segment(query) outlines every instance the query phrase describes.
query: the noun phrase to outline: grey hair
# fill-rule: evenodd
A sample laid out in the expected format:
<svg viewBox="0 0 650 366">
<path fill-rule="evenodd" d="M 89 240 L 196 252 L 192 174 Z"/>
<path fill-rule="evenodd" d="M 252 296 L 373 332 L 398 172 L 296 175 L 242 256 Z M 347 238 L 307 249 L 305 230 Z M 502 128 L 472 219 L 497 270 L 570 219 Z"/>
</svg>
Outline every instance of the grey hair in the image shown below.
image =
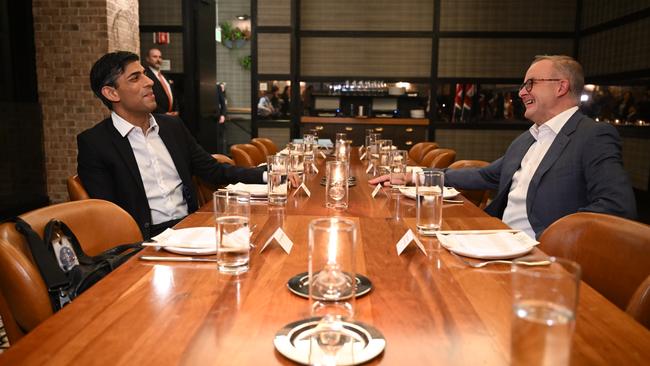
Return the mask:
<svg viewBox="0 0 650 366">
<path fill-rule="evenodd" d="M 584 86 L 584 72 L 582 66 L 576 60 L 569 56 L 561 55 L 537 55 L 534 59 L 531 65 L 544 60 L 551 61 L 556 71 L 563 77 L 568 78 L 570 86 L 569 89 L 574 99 L 579 102 Z"/>
</svg>

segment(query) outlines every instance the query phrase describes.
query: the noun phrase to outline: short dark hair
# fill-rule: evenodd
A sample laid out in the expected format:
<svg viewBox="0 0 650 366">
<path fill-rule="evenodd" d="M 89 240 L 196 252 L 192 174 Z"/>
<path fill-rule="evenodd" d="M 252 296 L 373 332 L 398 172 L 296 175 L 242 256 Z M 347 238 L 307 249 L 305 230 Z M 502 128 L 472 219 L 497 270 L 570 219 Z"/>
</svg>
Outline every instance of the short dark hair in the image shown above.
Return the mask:
<svg viewBox="0 0 650 366">
<path fill-rule="evenodd" d="M 107 53 L 95 62 L 90 71 L 90 85 L 93 92 L 111 111 L 112 109 L 112 103 L 102 95 L 101 91 L 104 86 L 109 86 L 116 87 L 116 80 L 124 71 L 125 67 L 130 63 L 139 61 L 139 55 L 126 51 L 117 51 L 115 52 Z"/>
</svg>

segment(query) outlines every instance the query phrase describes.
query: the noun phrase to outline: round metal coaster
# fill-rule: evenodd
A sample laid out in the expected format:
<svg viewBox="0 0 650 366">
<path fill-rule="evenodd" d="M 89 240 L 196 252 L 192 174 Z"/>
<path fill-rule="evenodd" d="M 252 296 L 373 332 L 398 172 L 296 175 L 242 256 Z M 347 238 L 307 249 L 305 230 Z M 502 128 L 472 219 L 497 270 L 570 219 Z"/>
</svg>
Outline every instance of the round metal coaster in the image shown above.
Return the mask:
<svg viewBox="0 0 650 366">
<path fill-rule="evenodd" d="M 304 298 L 308 298 L 309 296 L 308 272 L 304 272 L 290 278 L 287 284 L 288 289 L 293 293 Z M 360 297 L 370 292 L 372 288 L 372 284 L 369 278 L 363 275 L 357 274 L 356 275 L 357 286 L 356 291 L 356 297 Z"/>
<path fill-rule="evenodd" d="M 352 187 L 356 185 L 357 182 L 356 177 L 349 177 L 348 180 L 348 187 Z M 327 185 L 326 184 L 326 177 L 322 177 L 320 183 L 323 186 Z"/>
<path fill-rule="evenodd" d="M 336 354 L 336 365 L 354 365 L 363 363 L 371 360 L 383 352 L 386 344 L 384 336 L 376 328 L 364 323 L 343 321 L 337 328 L 342 340 L 339 350 Z M 302 320 L 288 324 L 276 333 L 274 340 L 275 348 L 283 355 L 293 361 L 303 364 L 313 364 L 310 355 L 313 357 L 321 349 L 316 345 L 312 348 L 312 344 L 317 342 L 312 338 L 318 335 L 319 331 L 318 327 L 320 318 L 316 317 Z"/>
</svg>

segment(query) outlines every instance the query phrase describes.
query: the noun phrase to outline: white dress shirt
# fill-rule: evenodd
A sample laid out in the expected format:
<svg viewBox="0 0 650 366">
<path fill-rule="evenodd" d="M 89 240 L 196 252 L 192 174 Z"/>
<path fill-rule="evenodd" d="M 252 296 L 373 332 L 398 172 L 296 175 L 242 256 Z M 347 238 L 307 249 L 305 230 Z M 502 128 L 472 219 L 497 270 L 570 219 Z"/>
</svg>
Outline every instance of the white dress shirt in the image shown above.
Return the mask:
<svg viewBox="0 0 650 366">
<path fill-rule="evenodd" d="M 127 137 L 134 154 L 142 180 L 151 212 L 152 224 L 157 224 L 185 217 L 188 213 L 187 204 L 182 193 L 183 184 L 167 148 L 158 133 L 159 127 L 153 116 L 149 116 L 150 126 L 145 134 L 141 128 L 135 126 L 122 118 L 113 111 L 111 117 L 115 127 L 123 137 Z"/>
<path fill-rule="evenodd" d="M 523 158 L 520 167 L 514 174 L 508 197 L 508 201 L 503 216 L 503 221 L 511 227 L 525 232 L 532 238 L 536 237 L 535 233 L 530 224 L 527 214 L 526 198 L 530 183 L 533 176 L 554 140 L 559 132 L 569 119 L 578 109 L 578 107 L 572 107 L 560 113 L 540 126 L 534 124 L 529 130 L 536 141 L 532 144 Z"/>
</svg>

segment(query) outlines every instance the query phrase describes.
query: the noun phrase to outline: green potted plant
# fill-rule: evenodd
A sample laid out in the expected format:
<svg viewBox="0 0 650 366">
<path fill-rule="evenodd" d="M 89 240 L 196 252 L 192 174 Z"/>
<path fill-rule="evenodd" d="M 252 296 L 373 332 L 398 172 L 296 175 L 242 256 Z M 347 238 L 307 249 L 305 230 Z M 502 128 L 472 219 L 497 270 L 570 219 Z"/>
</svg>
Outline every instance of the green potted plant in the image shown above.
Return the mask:
<svg viewBox="0 0 650 366">
<path fill-rule="evenodd" d="M 250 70 L 251 69 L 252 59 L 251 55 L 247 55 L 245 56 L 240 58 L 239 61 L 240 65 L 246 70 Z"/>
<path fill-rule="evenodd" d="M 241 48 L 250 37 L 250 30 L 243 30 L 237 27 L 233 27 L 231 23 L 226 21 L 220 24 L 221 30 L 222 43 L 225 47 L 230 48 Z"/>
</svg>

